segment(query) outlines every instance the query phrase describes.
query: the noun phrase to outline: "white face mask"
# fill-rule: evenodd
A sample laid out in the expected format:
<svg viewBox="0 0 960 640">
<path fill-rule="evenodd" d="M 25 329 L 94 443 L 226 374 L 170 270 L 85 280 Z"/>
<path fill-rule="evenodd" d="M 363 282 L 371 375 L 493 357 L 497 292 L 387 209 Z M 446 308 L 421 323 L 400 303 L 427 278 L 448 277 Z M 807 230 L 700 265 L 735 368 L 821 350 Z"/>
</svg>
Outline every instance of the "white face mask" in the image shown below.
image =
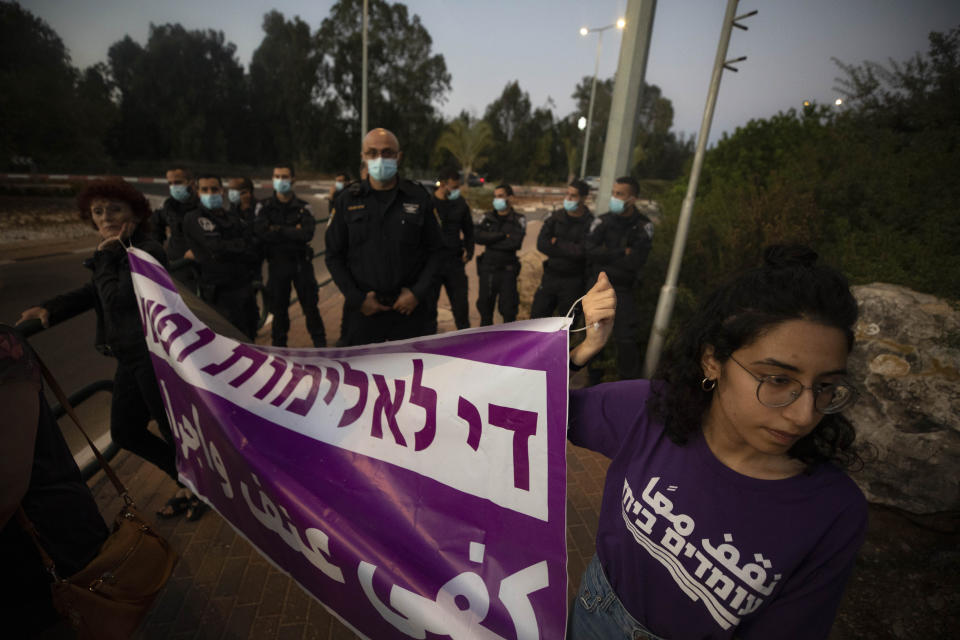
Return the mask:
<svg viewBox="0 0 960 640">
<path fill-rule="evenodd" d="M 384 182 L 390 180 L 396 175 L 398 168 L 398 162 L 396 158 L 387 158 L 379 157 L 374 159 L 366 161 L 369 177 L 378 182 Z"/>
<path fill-rule="evenodd" d="M 239 190 L 233 189 L 228 189 L 228 198 L 230 202 L 236 204 L 240 202 L 241 195 Z"/>
</svg>

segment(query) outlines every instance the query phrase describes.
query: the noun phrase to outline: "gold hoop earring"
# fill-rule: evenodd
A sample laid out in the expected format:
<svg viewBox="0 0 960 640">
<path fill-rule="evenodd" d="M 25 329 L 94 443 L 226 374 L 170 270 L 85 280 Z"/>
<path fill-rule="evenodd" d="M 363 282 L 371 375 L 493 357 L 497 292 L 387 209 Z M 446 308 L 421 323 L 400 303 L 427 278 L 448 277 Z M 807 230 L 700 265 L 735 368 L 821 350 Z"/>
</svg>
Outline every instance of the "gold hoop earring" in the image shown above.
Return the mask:
<svg viewBox="0 0 960 640">
<path fill-rule="evenodd" d="M 704 377 L 700 383 L 701 389 L 705 392 L 710 392 L 715 389 L 716 385 L 716 380 L 711 379 Z"/>
</svg>

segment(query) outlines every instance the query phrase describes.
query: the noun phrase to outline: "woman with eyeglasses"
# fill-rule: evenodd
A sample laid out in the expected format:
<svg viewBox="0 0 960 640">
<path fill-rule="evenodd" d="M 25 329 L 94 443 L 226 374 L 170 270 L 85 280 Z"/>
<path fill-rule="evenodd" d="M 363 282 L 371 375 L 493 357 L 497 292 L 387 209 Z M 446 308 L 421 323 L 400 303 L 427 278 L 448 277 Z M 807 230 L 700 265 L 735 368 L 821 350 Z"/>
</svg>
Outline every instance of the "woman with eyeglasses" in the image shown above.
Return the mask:
<svg viewBox="0 0 960 640">
<path fill-rule="evenodd" d="M 587 568 L 569 616 L 569 638 L 779 638 L 826 638 L 867 527 L 867 506 L 863 494 L 842 469 L 856 462 L 853 427 L 841 414 L 858 396 L 847 376 L 847 357 L 853 345 L 857 306 L 845 278 L 836 270 L 816 264 L 816 254 L 806 248 L 778 246 L 766 249 L 762 266 L 739 275 L 710 294 L 668 345 L 653 380 L 627 380 L 571 392 L 568 436 L 572 443 L 610 456 L 593 560 Z M 571 353 L 571 366 L 578 369 L 600 350 L 610 334 L 617 300 L 603 273 L 583 301 L 588 329 L 586 340 Z"/>
<path fill-rule="evenodd" d="M 118 359 L 112 392 L 110 427 L 112 440 L 120 447 L 128 450 L 158 467 L 178 484 L 175 446 L 146 343 L 125 247 L 132 246 L 142 249 L 166 266 L 167 258 L 162 247 L 149 236 L 151 211 L 146 198 L 123 179 L 112 177 L 91 182 L 77 197 L 79 218 L 90 223 L 99 236 L 99 243 L 93 255 L 83 263 L 91 270 L 91 281 L 80 288 L 57 296 L 23 312 L 17 324 L 37 318 L 47 327 L 66 320 L 80 313 L 93 309 L 97 316 L 95 347 L 104 354 Z M 197 520 L 209 507 L 181 484 L 176 493 L 157 515 L 170 518 L 184 512 L 189 520 Z M 160 437 L 148 430 L 150 419 L 156 420 Z"/>
</svg>

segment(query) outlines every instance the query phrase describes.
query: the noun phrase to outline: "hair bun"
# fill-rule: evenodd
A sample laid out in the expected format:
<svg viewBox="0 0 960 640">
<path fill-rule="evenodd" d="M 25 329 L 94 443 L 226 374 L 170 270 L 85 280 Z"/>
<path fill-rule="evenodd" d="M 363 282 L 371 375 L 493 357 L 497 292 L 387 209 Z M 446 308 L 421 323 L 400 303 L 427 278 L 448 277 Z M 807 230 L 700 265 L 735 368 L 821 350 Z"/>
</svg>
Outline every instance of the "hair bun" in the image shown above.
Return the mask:
<svg viewBox="0 0 960 640">
<path fill-rule="evenodd" d="M 784 268 L 793 266 L 812 267 L 816 262 L 818 257 L 817 253 L 808 247 L 801 245 L 771 245 L 764 249 L 763 256 L 765 266 L 769 268 Z"/>
</svg>

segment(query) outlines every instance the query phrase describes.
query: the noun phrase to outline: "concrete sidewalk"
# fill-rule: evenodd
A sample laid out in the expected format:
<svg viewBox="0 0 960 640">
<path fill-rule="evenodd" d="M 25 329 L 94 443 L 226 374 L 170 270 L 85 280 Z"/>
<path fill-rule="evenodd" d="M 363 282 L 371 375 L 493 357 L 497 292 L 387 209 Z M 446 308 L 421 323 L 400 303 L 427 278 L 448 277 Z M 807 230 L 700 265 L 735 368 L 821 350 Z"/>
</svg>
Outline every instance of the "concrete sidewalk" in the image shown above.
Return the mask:
<svg viewBox="0 0 960 640">
<path fill-rule="evenodd" d="M 135 637 L 142 639 L 259 640 L 311 640 L 356 638 L 354 634 L 290 578 L 274 566 L 240 536 L 216 512 L 210 511 L 197 522 L 189 522 L 181 517 L 166 521 L 152 516 L 176 490 L 175 484 L 161 471 L 137 457 L 124 451 L 115 458 L 113 465 L 145 515 L 153 519 L 159 532 L 167 538 L 181 557 L 173 575 L 159 596 Z M 602 456 L 567 444 L 568 483 L 567 506 L 568 596 L 572 599 L 583 572 L 593 554 L 601 496 L 608 460 Z M 121 503 L 109 481 L 99 472 L 90 483 L 102 513 L 110 518 L 119 510 Z"/>
</svg>

